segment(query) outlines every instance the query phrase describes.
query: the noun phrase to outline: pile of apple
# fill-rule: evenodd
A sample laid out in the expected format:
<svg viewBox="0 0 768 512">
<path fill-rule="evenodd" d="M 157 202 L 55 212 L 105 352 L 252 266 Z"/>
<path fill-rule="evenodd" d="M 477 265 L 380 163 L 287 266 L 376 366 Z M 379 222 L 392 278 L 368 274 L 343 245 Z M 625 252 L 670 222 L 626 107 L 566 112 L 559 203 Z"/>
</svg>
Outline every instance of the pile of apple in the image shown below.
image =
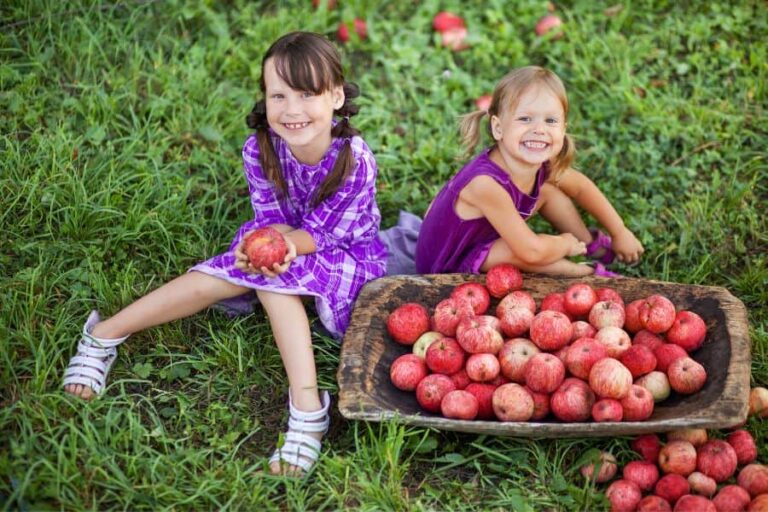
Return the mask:
<svg viewBox="0 0 768 512">
<path fill-rule="evenodd" d="M 626 304 L 617 290 L 607 287 L 595 289 L 585 282 L 574 283 L 561 293 L 555 291 L 543 298 L 538 313 L 534 297 L 523 289 L 523 277 L 516 267 L 503 263 L 487 272 L 485 283 L 469 282 L 458 285 L 430 311 L 422 303 L 403 303 L 387 316 L 387 331 L 395 342 L 412 347 L 412 351 L 397 358 L 390 367 L 391 383 L 400 390 L 414 392 L 422 409 L 451 419 L 517 421 L 541 420 L 551 415 L 561 422 L 643 421 L 651 416 L 655 403 L 666 399 L 672 390 L 682 394 L 693 394 L 702 388 L 707 378 L 705 368 L 688 355 L 702 345 L 706 336 L 706 323 L 696 312 L 676 309 L 674 303 L 659 293 Z M 500 299 L 493 315 L 488 314 L 492 297 Z"/>
<path fill-rule="evenodd" d="M 758 453 L 755 440 L 748 430 L 734 430 L 723 439 L 711 439 L 705 429 L 684 429 L 668 433 L 665 445 L 656 434 L 645 434 L 633 440 L 631 446 L 641 458 L 626 464 L 622 469 L 621 478 L 613 481 L 605 491 L 612 511 L 729 512 L 768 510 L 768 466 L 756 462 Z M 597 464 L 590 463 L 580 467 L 581 475 L 600 484 L 612 480 L 619 470 L 615 457 L 607 452 L 600 452 Z"/>
</svg>

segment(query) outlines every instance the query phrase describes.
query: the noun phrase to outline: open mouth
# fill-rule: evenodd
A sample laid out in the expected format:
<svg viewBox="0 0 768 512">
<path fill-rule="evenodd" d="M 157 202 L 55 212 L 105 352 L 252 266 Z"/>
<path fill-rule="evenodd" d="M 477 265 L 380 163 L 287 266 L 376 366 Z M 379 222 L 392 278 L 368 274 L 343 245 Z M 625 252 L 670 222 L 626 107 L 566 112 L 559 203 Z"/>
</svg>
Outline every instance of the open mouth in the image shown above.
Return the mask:
<svg viewBox="0 0 768 512">
<path fill-rule="evenodd" d="M 536 141 L 525 141 L 522 145 L 528 149 L 534 149 L 538 150 L 541 149 L 545 149 L 549 144 L 544 142 Z"/>
<path fill-rule="evenodd" d="M 287 128 L 289 130 L 296 130 L 304 128 L 310 124 L 309 122 L 303 122 L 301 123 L 283 123 L 283 126 Z"/>
</svg>

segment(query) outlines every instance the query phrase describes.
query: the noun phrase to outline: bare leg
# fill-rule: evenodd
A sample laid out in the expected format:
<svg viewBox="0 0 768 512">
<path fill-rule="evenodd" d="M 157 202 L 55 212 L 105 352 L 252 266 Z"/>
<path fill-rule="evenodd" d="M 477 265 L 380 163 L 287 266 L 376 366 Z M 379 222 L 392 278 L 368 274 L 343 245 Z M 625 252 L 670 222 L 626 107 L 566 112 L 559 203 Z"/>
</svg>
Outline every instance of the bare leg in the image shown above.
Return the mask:
<svg viewBox="0 0 768 512">
<path fill-rule="evenodd" d="M 294 407 L 305 412 L 319 411 L 322 407 L 317 381 L 315 360 L 308 317 L 300 296 L 288 295 L 263 291 L 257 291 L 259 299 L 267 313 L 272 329 L 287 375 L 291 397 Z M 284 472 L 294 474 L 302 470 L 296 466 L 282 468 L 279 461 L 269 466 L 274 475 Z M 322 433 L 308 432 L 307 434 L 319 440 L 323 437 Z"/>
<path fill-rule="evenodd" d="M 511 263 L 523 271 L 553 275 L 561 275 L 571 277 L 580 277 L 593 274 L 595 270 L 588 265 L 573 262 L 567 259 L 562 259 L 547 265 L 532 265 L 522 262 L 514 256 L 508 245 L 501 239 L 497 239 L 493 244 L 489 253 L 481 267 L 481 271 L 486 272 L 495 265 L 503 263 Z"/>
<path fill-rule="evenodd" d="M 567 195 L 554 185 L 547 183 L 542 188 L 537 209 L 546 220 L 560 233 L 571 233 L 578 239 L 583 242 L 587 243 L 591 242 L 593 238 L 575 205 Z"/>
<path fill-rule="evenodd" d="M 144 296 L 120 311 L 112 317 L 101 322 L 94 327 L 92 333 L 95 337 L 111 339 L 123 337 L 141 330 L 192 315 L 221 300 L 240 295 L 248 291 L 248 288 L 237 286 L 218 278 L 198 272 L 189 272 L 178 277 Z M 95 393 L 90 387 L 77 384 L 65 386 L 65 391 L 89 400 Z"/>
</svg>

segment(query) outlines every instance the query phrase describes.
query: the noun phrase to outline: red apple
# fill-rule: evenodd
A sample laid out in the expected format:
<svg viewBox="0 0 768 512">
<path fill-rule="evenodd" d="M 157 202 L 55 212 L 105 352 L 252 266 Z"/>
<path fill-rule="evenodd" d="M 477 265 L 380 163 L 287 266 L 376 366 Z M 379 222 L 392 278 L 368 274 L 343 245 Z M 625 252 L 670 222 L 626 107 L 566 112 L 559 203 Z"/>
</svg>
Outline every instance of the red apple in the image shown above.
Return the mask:
<svg viewBox="0 0 768 512">
<path fill-rule="evenodd" d="M 675 473 L 670 473 L 661 477 L 656 484 L 654 488 L 654 493 L 673 505 L 681 497 L 688 494 L 690 491 L 690 486 L 686 477 Z"/>
<path fill-rule="evenodd" d="M 747 508 L 747 512 L 768 512 L 768 493 L 756 496 L 749 504 Z"/>
<path fill-rule="evenodd" d="M 655 434 L 643 434 L 634 439 L 631 444 L 632 449 L 638 453 L 646 461 L 656 463 L 661 447 L 661 443 L 659 437 Z"/>
<path fill-rule="evenodd" d="M 448 298 L 439 302 L 435 307 L 432 321 L 435 330 L 446 336 L 456 337 L 456 329 L 459 323 L 463 318 L 474 316 L 474 311 L 470 303 L 456 298 Z"/>
<path fill-rule="evenodd" d="M 625 306 L 624 300 L 620 294 L 616 289 L 609 287 L 602 287 L 594 289 L 596 293 L 598 301 L 604 301 L 611 300 L 618 303 L 623 307 Z"/>
<path fill-rule="evenodd" d="M 464 368 L 454 373 L 449 375 L 454 384 L 456 389 L 464 389 L 472 382 Z"/>
<path fill-rule="evenodd" d="M 593 338 L 597 331 L 591 324 L 585 321 L 581 320 L 576 321 L 572 322 L 573 333 L 572 336 L 571 341 L 575 341 L 581 338 Z"/>
<path fill-rule="evenodd" d="M 565 364 L 569 372 L 576 377 L 587 380 L 591 369 L 594 364 L 607 356 L 607 350 L 605 346 L 594 339 L 590 338 L 581 338 L 572 344 L 565 356 Z"/>
<path fill-rule="evenodd" d="M 548 416 L 551 410 L 550 403 L 551 394 L 545 393 L 539 393 L 534 391 L 527 387 L 524 388 L 530 393 L 534 402 L 534 411 L 530 419 L 533 420 L 539 420 Z"/>
<path fill-rule="evenodd" d="M 466 362 L 466 371 L 471 380 L 477 382 L 486 382 L 491 381 L 497 377 L 500 372 L 500 366 L 499 361 L 495 355 L 487 353 L 471 354 Z"/>
<path fill-rule="evenodd" d="M 580 422 L 587 421 L 591 415 L 592 408 L 595 402 L 595 396 L 593 392 L 584 381 L 576 378 L 567 378 L 562 383 L 550 397 L 550 408 L 553 414 L 560 420 L 566 422 Z"/>
<path fill-rule="evenodd" d="M 623 418 L 623 409 L 621 404 L 618 400 L 607 398 L 603 398 L 594 403 L 591 412 L 591 416 L 595 422 L 620 422 Z"/>
<path fill-rule="evenodd" d="M 272 269 L 274 264 L 278 264 L 283 263 L 288 252 L 288 247 L 282 234 L 277 230 L 268 226 L 257 229 L 249 234 L 245 239 L 243 247 L 243 252 L 247 255 L 251 265 L 257 269 L 264 267 Z"/>
<path fill-rule="evenodd" d="M 504 340 L 497 328 L 499 321 L 495 317 L 484 315 L 469 317 L 462 319 L 457 327 L 457 340 L 461 346 L 466 352 L 473 353 L 486 353 L 497 354 L 504 344 Z"/>
<path fill-rule="evenodd" d="M 630 348 L 631 344 L 631 340 L 627 332 L 620 328 L 611 326 L 600 328 L 595 335 L 595 339 L 606 347 L 608 356 L 618 359 L 622 354 Z"/>
<path fill-rule="evenodd" d="M 655 334 L 666 332 L 673 324 L 676 316 L 675 305 L 666 297 L 659 294 L 655 294 L 646 298 L 639 308 L 639 318 L 643 328 Z"/>
<path fill-rule="evenodd" d="M 635 384 L 643 387 L 649 391 L 653 397 L 655 402 L 661 402 L 667 399 L 672 391 L 666 374 L 659 371 L 653 371 L 635 380 Z"/>
<path fill-rule="evenodd" d="M 464 366 L 465 356 L 464 351 L 456 340 L 452 338 L 444 337 L 432 343 L 426 351 L 425 360 L 427 367 L 433 372 L 448 375 L 456 373 Z"/>
<path fill-rule="evenodd" d="M 492 297 L 501 298 L 513 291 L 522 289 L 523 283 L 523 278 L 519 269 L 513 265 L 504 263 L 496 265 L 489 269 L 486 275 L 486 286 Z M 490 106 L 490 97 L 488 97 L 488 106 Z"/>
<path fill-rule="evenodd" d="M 388 332 L 396 342 L 406 345 L 413 345 L 420 336 L 429 330 L 430 325 L 428 312 L 425 307 L 417 303 L 405 303 L 390 313 L 387 319 L 387 328 Z"/>
<path fill-rule="evenodd" d="M 640 320 L 640 309 L 644 302 L 642 298 L 629 303 L 625 308 L 625 318 L 624 329 L 631 333 L 635 333 L 643 329 L 643 326 Z"/>
<path fill-rule="evenodd" d="M 478 407 L 477 420 L 492 420 L 496 418 L 493 410 L 492 397 L 495 390 L 496 386 L 489 384 L 472 382 L 464 389 L 475 396 L 478 402 Z"/>
<path fill-rule="evenodd" d="M 696 448 L 690 443 L 686 441 L 672 441 L 664 445 L 660 451 L 658 462 L 659 466 L 664 473 L 674 473 L 686 477 L 691 473 L 696 470 L 697 458 Z M 674 501 L 665 497 L 669 502 Z"/>
<path fill-rule="evenodd" d="M 426 357 L 426 352 L 428 348 L 433 342 L 443 338 L 443 334 L 435 331 L 427 331 L 418 338 L 412 347 L 412 353 L 422 358 L 422 359 Z"/>
<path fill-rule="evenodd" d="M 508 383 L 500 386 L 495 389 L 492 399 L 493 409 L 496 416 L 500 421 L 517 421 L 524 422 L 530 419 L 534 411 L 534 402 L 532 397 L 528 391 L 517 383 Z"/>
<path fill-rule="evenodd" d="M 601 398 L 611 398 L 620 400 L 629 394 L 632 385 L 632 376 L 629 370 L 617 360 L 610 358 L 604 358 L 593 365 L 590 371 L 589 378 L 589 384 L 593 391 Z"/>
<path fill-rule="evenodd" d="M 617 480 L 610 484 L 605 493 L 605 495 L 611 504 L 611 511 L 634 511 L 637 505 L 643 497 L 640 489 L 636 483 L 622 479 Z"/>
<path fill-rule="evenodd" d="M 679 498 L 673 510 L 675 512 L 717 512 L 714 504 L 708 499 L 702 496 L 688 494 Z"/>
<path fill-rule="evenodd" d="M 658 336 L 646 330 L 641 330 L 635 334 L 632 340 L 632 345 L 639 345 L 646 346 L 653 351 L 660 345 L 664 344 L 664 340 Z"/>
<path fill-rule="evenodd" d="M 690 443 L 695 447 L 698 448 L 707 443 L 709 439 L 707 430 L 702 428 L 686 428 L 682 429 L 678 429 L 667 433 L 667 441 L 686 441 Z"/>
<path fill-rule="evenodd" d="M 753 463 L 742 468 L 738 475 L 737 480 L 738 485 L 744 488 L 753 498 L 761 494 L 768 493 L 768 466 L 760 464 Z"/>
<path fill-rule="evenodd" d="M 667 373 L 668 369 L 672 362 L 682 357 L 686 357 L 687 353 L 683 348 L 677 345 L 669 343 L 663 343 L 654 350 L 654 356 L 656 357 L 657 361 L 656 369 L 663 372 Z"/>
<path fill-rule="evenodd" d="M 562 20 L 557 16 L 553 14 L 547 14 L 539 19 L 535 27 L 535 34 L 540 37 L 549 32 L 552 31 L 553 35 L 553 39 L 559 39 L 562 35 Z"/>
<path fill-rule="evenodd" d="M 672 508 L 668 501 L 656 495 L 647 495 L 639 502 L 634 512 L 672 512 Z"/>
<path fill-rule="evenodd" d="M 726 439 L 729 444 L 733 447 L 736 453 L 738 464 L 743 465 L 754 462 L 757 458 L 758 450 L 753 436 L 746 430 L 740 429 L 729 434 Z"/>
<path fill-rule="evenodd" d="M 450 297 L 469 302 L 472 306 L 475 315 L 482 315 L 486 313 L 490 304 L 490 295 L 487 289 L 483 284 L 474 282 L 469 282 L 458 285 L 454 288 L 451 293 Z"/>
<path fill-rule="evenodd" d="M 592 480 L 596 483 L 604 483 L 610 481 L 615 475 L 618 468 L 616 459 L 610 452 L 601 451 L 598 457 L 598 460 L 584 465 L 580 468 L 580 473 L 588 480 Z M 594 473 L 597 468 L 597 474 Z"/>
<path fill-rule="evenodd" d="M 527 309 L 534 314 L 536 313 L 536 305 L 535 300 L 530 293 L 522 290 L 514 290 L 505 295 L 496 307 L 496 316 L 501 317 L 505 310 L 519 308 L 523 308 Z"/>
<path fill-rule="evenodd" d="M 518 307 L 519 308 L 505 309 L 498 316 L 502 333 L 506 336 L 514 338 L 522 335 L 528 332 L 534 316 L 533 312 L 526 308 Z"/>
<path fill-rule="evenodd" d="M 649 491 L 653 489 L 659 478 L 659 472 L 656 463 L 644 461 L 630 461 L 623 467 L 623 479 L 636 483 L 642 491 Z"/>
<path fill-rule="evenodd" d="M 596 302 L 590 311 L 588 318 L 590 324 L 599 330 L 604 327 L 610 326 L 622 328 L 625 321 L 625 314 L 624 307 L 617 302 L 610 300 L 606 301 L 600 301 Z"/>
<path fill-rule="evenodd" d="M 565 376 L 565 367 L 561 361 L 555 356 L 549 353 L 540 353 L 532 356 L 526 365 L 525 370 L 525 381 L 527 386 L 533 391 L 543 393 L 550 393 L 555 391 L 563 381 Z"/>
<path fill-rule="evenodd" d="M 542 300 L 541 304 L 540 311 L 556 311 L 565 314 L 573 321 L 573 319 L 571 315 L 566 312 L 564 305 L 564 293 L 553 292 L 545 296 Z"/>
<path fill-rule="evenodd" d="M 700 364 L 694 360 L 688 357 L 681 357 L 672 362 L 667 371 L 668 378 L 672 389 L 681 394 L 691 394 L 700 390 L 704 385 L 706 381 L 707 375 L 705 368 Z"/>
<path fill-rule="evenodd" d="M 427 367 L 423 359 L 413 354 L 404 354 L 395 359 L 390 367 L 390 378 L 394 386 L 403 391 L 413 391 L 421 380 L 427 376 L 428 372 Z"/>
<path fill-rule="evenodd" d="M 678 311 L 672 325 L 666 333 L 666 337 L 667 341 L 678 345 L 685 349 L 689 353 L 699 348 L 704 342 L 706 335 L 706 325 L 702 318 L 696 313 L 686 310 Z"/>
<path fill-rule="evenodd" d="M 643 387 L 632 384 L 630 391 L 625 397 L 620 400 L 624 412 L 623 421 L 643 421 L 647 419 L 652 415 L 654 408 L 654 401 L 653 397 L 649 391 Z"/>
<path fill-rule="evenodd" d="M 749 493 L 744 489 L 738 485 L 726 485 L 719 490 L 713 499 L 715 505 L 718 512 L 741 512 L 745 510 L 751 499 Z"/>
<path fill-rule="evenodd" d="M 712 478 L 696 470 L 687 477 L 692 492 L 701 496 L 710 497 L 717 491 L 717 482 Z"/>
<path fill-rule="evenodd" d="M 748 412 L 749 416 L 753 416 L 755 415 L 762 418 L 768 417 L 768 389 L 763 387 L 755 387 L 750 390 Z"/>
<path fill-rule="evenodd" d="M 531 322 L 529 335 L 531 340 L 541 349 L 551 351 L 559 349 L 568 344 L 572 336 L 572 325 L 571 321 L 565 314 L 550 310 L 546 310 L 538 313 Z"/>
<path fill-rule="evenodd" d="M 488 111 L 492 103 L 493 98 L 492 95 L 485 94 L 476 98 L 474 103 L 477 109 L 484 111 Z"/>
<path fill-rule="evenodd" d="M 463 50 L 469 47 L 469 45 L 466 41 L 468 33 L 467 29 L 463 27 L 449 29 L 441 33 L 441 45 L 455 52 Z"/>
<path fill-rule="evenodd" d="M 465 23 L 462 17 L 453 13 L 445 11 L 442 11 L 435 15 L 432 23 L 434 30 L 441 33 L 447 30 L 465 27 Z"/>
<path fill-rule="evenodd" d="M 587 316 L 597 300 L 597 296 L 595 291 L 589 284 L 583 283 L 574 283 L 568 287 L 564 293 L 564 297 L 563 304 L 566 312 L 574 317 Z"/>
<path fill-rule="evenodd" d="M 367 25 L 366 21 L 356 16 L 353 21 L 354 30 L 359 39 L 362 40 L 366 39 L 367 35 Z M 339 24 L 337 31 L 337 38 L 343 43 L 350 41 L 350 32 L 348 24 L 342 21 Z"/>
<path fill-rule="evenodd" d="M 501 373 L 512 382 L 525 383 L 525 367 L 529 359 L 534 355 L 541 352 L 531 341 L 524 338 L 515 338 L 505 342 L 498 354 Z"/>
<path fill-rule="evenodd" d="M 455 390 L 455 385 L 449 376 L 441 374 L 430 374 L 423 378 L 416 387 L 416 398 L 421 407 L 430 412 L 436 413 L 440 412 L 440 407 L 443 397 L 449 392 Z"/>
<path fill-rule="evenodd" d="M 646 346 L 640 345 L 632 345 L 627 350 L 622 353 L 618 359 L 629 369 L 633 376 L 633 378 L 637 378 L 651 372 L 656 368 L 657 360 L 651 349 Z"/>
<path fill-rule="evenodd" d="M 475 419 L 478 413 L 479 405 L 477 398 L 471 393 L 464 390 L 454 390 L 447 393 L 443 398 L 441 402 L 441 412 L 443 416 L 450 419 L 471 420 Z"/>
</svg>

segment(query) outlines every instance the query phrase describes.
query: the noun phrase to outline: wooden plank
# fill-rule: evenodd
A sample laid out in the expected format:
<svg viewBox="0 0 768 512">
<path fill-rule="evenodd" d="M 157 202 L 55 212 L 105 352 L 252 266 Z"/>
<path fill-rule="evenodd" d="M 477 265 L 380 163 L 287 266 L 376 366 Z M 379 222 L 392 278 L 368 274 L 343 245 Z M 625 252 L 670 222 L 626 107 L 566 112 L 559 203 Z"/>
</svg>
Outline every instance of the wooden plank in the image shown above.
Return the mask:
<svg viewBox="0 0 768 512">
<path fill-rule="evenodd" d="M 339 385 L 339 409 L 346 418 L 371 421 L 395 420 L 414 425 L 474 433 L 527 437 L 596 437 L 669 431 L 680 428 L 724 428 L 739 424 L 746 419 L 751 366 L 747 316 L 744 304 L 724 288 L 628 278 L 608 279 L 595 277 L 577 278 L 556 278 L 524 274 L 524 287 L 539 303 L 546 294 L 556 291 L 563 292 L 573 282 L 586 282 L 597 288 L 607 286 L 617 289 L 627 303 L 657 293 L 665 295 L 680 309 L 689 309 L 700 314 L 707 324 L 707 337 L 702 347 L 691 355 L 707 369 L 708 378 L 704 388 L 694 395 L 685 396 L 674 393 L 666 401 L 656 404 L 652 417 L 643 422 L 598 423 L 591 422 L 561 423 L 554 419 L 537 422 L 467 421 L 446 419 L 422 410 L 412 393 L 400 391 L 389 381 L 389 365 L 400 355 L 409 352 L 410 348 L 397 344 L 388 337 L 385 326 L 387 314 L 405 302 L 419 302 L 431 309 L 457 285 L 466 282 L 484 282 L 484 275 L 456 274 L 390 276 L 370 282 L 361 291 L 342 345 L 341 359 L 337 374 Z"/>
</svg>

